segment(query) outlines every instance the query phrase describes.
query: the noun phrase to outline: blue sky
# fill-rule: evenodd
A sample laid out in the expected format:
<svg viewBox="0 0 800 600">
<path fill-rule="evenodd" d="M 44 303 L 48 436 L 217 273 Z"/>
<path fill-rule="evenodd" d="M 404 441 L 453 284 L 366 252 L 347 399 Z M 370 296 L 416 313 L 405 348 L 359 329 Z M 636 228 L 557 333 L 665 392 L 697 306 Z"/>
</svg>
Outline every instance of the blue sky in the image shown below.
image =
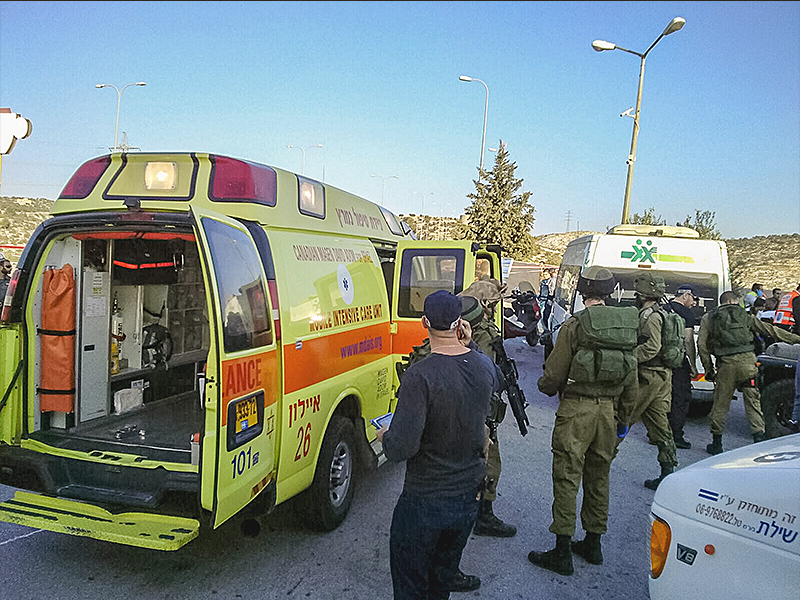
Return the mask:
<svg viewBox="0 0 800 600">
<path fill-rule="evenodd" d="M 467 205 L 479 163 L 486 91 L 481 83 L 458 81 L 462 74 L 485 81 L 489 91 L 485 167 L 491 167 L 495 156 L 489 149 L 504 141 L 536 209 L 535 235 L 563 231 L 568 229 L 603 230 L 620 222 L 633 120 L 618 115 L 636 102 L 640 60 L 622 51 L 594 52 L 590 42 L 600 38 L 643 54 L 675 15 L 686 18 L 685 28 L 662 39 L 647 57 L 630 213 L 653 207 L 672 224 L 699 210 L 712 210 L 725 239 L 800 231 L 800 2 L 0 2 L 0 104 L 33 121 L 33 133 L 3 158 L 0 195 L 55 198 L 77 166 L 113 146 L 118 93 L 94 85 L 146 81 L 147 87 L 128 87 L 122 95 L 119 130 L 126 133 L 130 145 L 146 151 L 194 151 L 219 153 L 301 172 L 303 148 L 306 175 L 385 204 L 395 212 L 459 215 Z"/>
</svg>

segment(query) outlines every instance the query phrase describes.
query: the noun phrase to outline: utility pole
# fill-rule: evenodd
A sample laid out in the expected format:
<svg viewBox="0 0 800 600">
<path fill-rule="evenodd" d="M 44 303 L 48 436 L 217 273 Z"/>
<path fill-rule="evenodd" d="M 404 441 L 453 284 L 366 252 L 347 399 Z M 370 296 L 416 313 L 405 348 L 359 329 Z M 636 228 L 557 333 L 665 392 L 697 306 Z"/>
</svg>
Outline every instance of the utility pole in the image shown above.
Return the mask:
<svg viewBox="0 0 800 600">
<path fill-rule="evenodd" d="M 572 212 L 573 211 L 569 210 L 566 213 L 566 232 L 569 232 L 570 224 L 572 216 Z"/>
</svg>

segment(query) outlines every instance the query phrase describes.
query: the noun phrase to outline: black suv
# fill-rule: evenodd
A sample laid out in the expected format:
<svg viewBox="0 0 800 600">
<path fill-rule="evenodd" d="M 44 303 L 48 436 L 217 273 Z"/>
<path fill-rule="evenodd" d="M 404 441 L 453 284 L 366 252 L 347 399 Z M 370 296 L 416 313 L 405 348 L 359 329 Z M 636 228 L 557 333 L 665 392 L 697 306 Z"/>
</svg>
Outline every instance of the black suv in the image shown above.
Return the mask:
<svg viewBox="0 0 800 600">
<path fill-rule="evenodd" d="M 765 423 L 765 432 L 768 439 L 794 432 L 790 422 L 793 406 L 795 390 L 795 377 L 800 349 L 800 344 L 789 344 L 781 342 L 770 344 L 757 358 L 758 364 L 757 386 L 760 392 L 761 400 L 761 406 Z"/>
</svg>

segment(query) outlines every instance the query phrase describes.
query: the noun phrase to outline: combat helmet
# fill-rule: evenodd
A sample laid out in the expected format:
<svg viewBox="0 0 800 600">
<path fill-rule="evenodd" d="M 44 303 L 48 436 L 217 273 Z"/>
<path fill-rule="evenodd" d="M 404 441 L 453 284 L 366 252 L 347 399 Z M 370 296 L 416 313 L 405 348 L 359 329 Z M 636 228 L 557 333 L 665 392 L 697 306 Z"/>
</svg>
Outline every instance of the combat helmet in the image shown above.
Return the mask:
<svg viewBox="0 0 800 600">
<path fill-rule="evenodd" d="M 636 276 L 633 282 L 635 291 L 643 297 L 653 299 L 659 299 L 665 294 L 666 290 L 665 283 L 663 277 L 657 276 L 647 271 Z"/>
<path fill-rule="evenodd" d="M 577 284 L 577 291 L 585 298 L 603 298 L 610 295 L 614 290 L 616 283 L 614 276 L 607 268 L 593 266 L 586 269 L 580 274 Z"/>
<path fill-rule="evenodd" d="M 466 289 L 458 294 L 460 296 L 470 296 L 476 298 L 480 303 L 485 313 L 490 319 L 493 317 L 495 308 L 498 302 L 502 300 L 506 288 L 506 284 L 501 284 L 497 279 L 491 278 L 486 278 L 474 282 Z"/>
</svg>

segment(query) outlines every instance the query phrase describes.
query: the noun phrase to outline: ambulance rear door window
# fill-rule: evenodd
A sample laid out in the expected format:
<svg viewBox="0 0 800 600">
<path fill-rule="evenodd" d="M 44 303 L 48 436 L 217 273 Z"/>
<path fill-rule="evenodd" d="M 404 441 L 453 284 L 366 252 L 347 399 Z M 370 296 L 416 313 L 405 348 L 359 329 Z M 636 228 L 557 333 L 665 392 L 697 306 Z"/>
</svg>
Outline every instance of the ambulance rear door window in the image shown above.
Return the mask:
<svg viewBox="0 0 800 600">
<path fill-rule="evenodd" d="M 223 319 L 223 335 L 225 351 L 229 353 L 246 350 L 271 344 L 273 337 L 267 304 L 267 298 L 261 268 L 261 260 L 252 241 L 243 231 L 212 219 L 203 217 L 202 221 L 208 242 L 215 270 Z"/>
</svg>

